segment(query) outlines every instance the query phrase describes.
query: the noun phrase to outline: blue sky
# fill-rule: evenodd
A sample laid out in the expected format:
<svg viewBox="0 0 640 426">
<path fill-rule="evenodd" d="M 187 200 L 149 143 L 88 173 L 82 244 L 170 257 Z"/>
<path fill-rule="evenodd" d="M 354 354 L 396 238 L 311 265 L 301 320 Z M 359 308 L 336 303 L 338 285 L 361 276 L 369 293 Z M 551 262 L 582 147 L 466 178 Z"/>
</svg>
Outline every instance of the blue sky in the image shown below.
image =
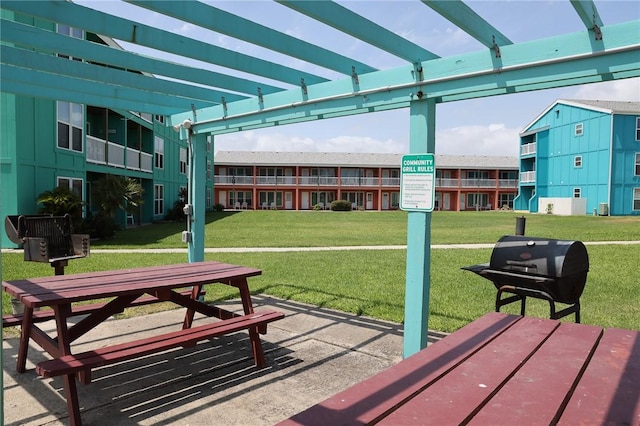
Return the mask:
<svg viewBox="0 0 640 426">
<path fill-rule="evenodd" d="M 441 104 L 436 108 L 436 154 L 506 155 L 517 156 L 518 132 L 558 98 L 640 101 L 640 78 L 610 82 Z M 409 125 L 408 110 L 398 110 L 216 136 L 215 150 L 302 151 L 335 152 L 375 152 L 406 153 L 408 149 Z M 338 3 L 441 56 L 449 56 L 481 50 L 483 46 L 418 1 L 351 0 Z M 271 1 L 215 1 L 209 2 L 222 9 L 382 69 L 406 65 L 402 60 L 340 33 Z M 523 0 L 499 1 L 470 0 L 466 3 L 515 43 L 583 30 L 584 26 L 568 1 Z M 80 3 L 100 10 L 234 50 L 335 79 L 336 74 L 246 43 L 144 10 L 119 1 L 75 0 Z M 605 25 L 640 19 L 640 1 L 594 0 Z M 139 52 L 185 63 L 184 59 L 174 58 L 146 49 L 135 48 Z M 220 69 L 207 64 L 200 64 L 210 69 Z M 126 49 L 134 48 L 123 43 Z"/>
</svg>

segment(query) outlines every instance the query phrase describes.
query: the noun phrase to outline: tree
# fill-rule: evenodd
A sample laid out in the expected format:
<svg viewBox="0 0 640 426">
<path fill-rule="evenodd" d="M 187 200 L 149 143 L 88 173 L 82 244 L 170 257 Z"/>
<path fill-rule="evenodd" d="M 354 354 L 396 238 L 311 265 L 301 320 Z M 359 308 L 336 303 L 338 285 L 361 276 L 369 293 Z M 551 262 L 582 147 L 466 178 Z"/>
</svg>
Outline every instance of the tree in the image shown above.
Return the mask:
<svg viewBox="0 0 640 426">
<path fill-rule="evenodd" d="M 130 177 L 110 175 L 105 175 L 104 178 L 97 180 L 93 186 L 93 195 L 97 205 L 99 206 L 100 212 L 113 219 L 120 208 L 128 213 L 134 213 L 143 202 L 142 196 L 143 189 L 140 183 Z"/>
</svg>

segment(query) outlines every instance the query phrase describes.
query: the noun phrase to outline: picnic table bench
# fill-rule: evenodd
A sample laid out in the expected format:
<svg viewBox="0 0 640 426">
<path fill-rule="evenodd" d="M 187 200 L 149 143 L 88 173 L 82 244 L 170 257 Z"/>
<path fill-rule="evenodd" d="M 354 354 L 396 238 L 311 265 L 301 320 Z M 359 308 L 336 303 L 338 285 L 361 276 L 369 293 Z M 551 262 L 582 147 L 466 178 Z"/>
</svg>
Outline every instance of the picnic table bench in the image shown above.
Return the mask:
<svg viewBox="0 0 640 426">
<path fill-rule="evenodd" d="M 636 331 L 577 324 L 497 313 L 489 313 L 434 344 L 380 373 L 282 422 L 279 426 L 348 425 L 380 424 L 385 425 L 452 425 L 456 424 L 491 425 L 537 424 L 542 425 L 640 425 L 640 333 Z"/>
<path fill-rule="evenodd" d="M 53 357 L 37 364 L 35 372 L 44 377 L 63 376 L 65 393 L 71 425 L 80 425 L 81 421 L 76 379 L 83 383 L 91 382 L 91 369 L 140 357 L 178 347 L 190 347 L 201 341 L 242 330 L 248 330 L 256 367 L 264 367 L 266 363 L 259 335 L 266 333 L 267 324 L 285 317 L 281 312 L 254 312 L 247 282 L 248 277 L 259 275 L 261 270 L 216 262 L 193 263 L 38 278 L 3 282 L 3 290 L 24 304 L 24 312 L 20 319 L 21 332 L 16 371 L 24 373 L 29 342 L 33 340 Z M 71 343 L 88 332 L 113 315 L 137 304 L 154 303 L 161 301 L 169 301 L 186 308 L 182 329 L 168 333 L 78 353 L 72 351 Z M 244 313 L 240 314 L 204 303 L 199 297 L 203 292 L 203 285 L 219 283 L 236 287 L 239 291 Z M 36 324 L 52 316 L 56 323 L 56 336 L 50 336 Z M 192 328 L 195 312 L 219 320 Z M 71 305 L 77 302 L 110 298 L 108 302 L 85 305 Z M 70 327 L 67 320 L 81 313 L 88 315 Z M 3 320 L 3 325 L 17 323 L 19 314 Z M 52 307 L 40 316 L 36 309 L 44 306 Z"/>
</svg>

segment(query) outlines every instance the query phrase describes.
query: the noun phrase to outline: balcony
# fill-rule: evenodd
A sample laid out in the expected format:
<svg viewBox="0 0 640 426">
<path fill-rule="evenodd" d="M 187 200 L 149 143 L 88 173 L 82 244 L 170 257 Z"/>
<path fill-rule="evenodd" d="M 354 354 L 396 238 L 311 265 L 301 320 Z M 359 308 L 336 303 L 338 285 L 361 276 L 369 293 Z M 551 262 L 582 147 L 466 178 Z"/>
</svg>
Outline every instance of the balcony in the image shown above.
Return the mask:
<svg viewBox="0 0 640 426">
<path fill-rule="evenodd" d="M 87 162 L 98 164 L 107 165 L 119 168 L 123 168 L 151 173 L 153 171 L 152 164 L 153 155 L 135 149 L 129 148 L 91 136 L 86 136 L 87 148 Z M 126 153 L 126 163 L 125 160 L 125 151 Z"/>
<path fill-rule="evenodd" d="M 521 156 L 524 156 L 536 154 L 537 147 L 537 143 L 533 142 L 535 143 L 530 143 L 522 145 L 521 148 Z"/>
<path fill-rule="evenodd" d="M 521 172 L 520 175 L 520 183 L 535 183 L 536 179 L 536 171 L 527 171 L 525 172 Z"/>
<path fill-rule="evenodd" d="M 239 176 L 216 175 L 214 179 L 215 185 L 253 186 L 255 181 L 256 186 L 294 186 L 310 188 L 324 187 L 343 188 L 375 188 L 380 187 L 394 189 L 400 188 L 400 178 L 360 177 L 331 177 L 301 176 L 297 178 L 293 176 Z M 518 179 L 468 179 L 446 178 L 437 178 L 435 182 L 436 188 L 475 188 L 488 189 L 505 188 L 514 189 L 518 186 Z"/>
</svg>

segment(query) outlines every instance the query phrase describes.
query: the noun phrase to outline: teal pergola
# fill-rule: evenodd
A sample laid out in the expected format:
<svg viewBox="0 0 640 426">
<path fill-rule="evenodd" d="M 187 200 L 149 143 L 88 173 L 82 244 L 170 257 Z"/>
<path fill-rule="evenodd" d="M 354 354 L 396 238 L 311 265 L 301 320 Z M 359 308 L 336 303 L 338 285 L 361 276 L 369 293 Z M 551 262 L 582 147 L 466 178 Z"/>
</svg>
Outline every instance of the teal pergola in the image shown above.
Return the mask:
<svg viewBox="0 0 640 426">
<path fill-rule="evenodd" d="M 333 79 L 241 53 L 102 12 L 64 0 L 1 1 L 0 88 L 3 92 L 168 116 L 191 146 L 193 158 L 190 177 L 189 261 L 204 260 L 205 173 L 206 136 L 406 107 L 410 115 L 410 153 L 435 153 L 435 110 L 440 103 L 640 76 L 640 20 L 611 25 L 602 22 L 596 4 L 590 0 L 569 0 L 584 27 L 582 31 L 516 44 L 460 0 L 415 0 L 416 13 L 426 13 L 428 7 L 478 41 L 483 47 L 475 52 L 443 58 L 333 1 L 277 1 L 280 7 L 285 7 L 403 60 L 405 65 L 382 70 L 207 4 L 194 1 L 126 1 L 140 8 L 141 14 L 151 11 L 264 48 L 334 72 L 340 77 Z M 408 356 L 426 347 L 430 280 L 431 212 L 408 212 L 404 356 Z M 56 23 L 185 58 L 216 65 L 227 71 L 214 71 L 158 58 L 60 35 L 32 23 L 42 21 Z M 72 62 L 53 53 L 83 59 Z"/>
</svg>

